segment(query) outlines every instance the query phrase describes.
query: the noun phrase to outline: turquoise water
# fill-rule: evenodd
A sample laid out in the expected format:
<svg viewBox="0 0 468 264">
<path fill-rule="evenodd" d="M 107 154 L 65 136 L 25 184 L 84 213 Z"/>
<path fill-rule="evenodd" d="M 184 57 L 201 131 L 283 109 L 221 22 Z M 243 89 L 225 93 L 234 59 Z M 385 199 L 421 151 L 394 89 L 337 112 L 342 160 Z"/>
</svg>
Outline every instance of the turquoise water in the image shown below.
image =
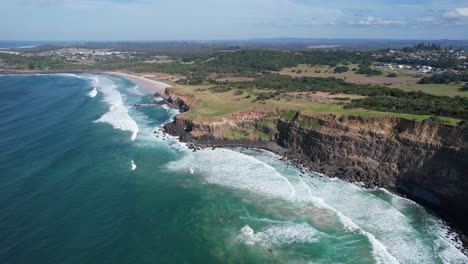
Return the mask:
<svg viewBox="0 0 468 264">
<path fill-rule="evenodd" d="M 297 169 L 269 152 L 223 149 L 192 152 L 173 138 L 163 137 L 159 130 L 176 113 L 162 107 L 131 109 L 131 104 L 149 102 L 149 98 L 136 84 L 120 78 L 102 75 L 3 75 L 0 79 L 0 263 L 468 263 L 468 259 L 449 240 L 450 234 L 444 224 L 415 203 L 382 190 L 366 190 L 356 185 L 314 174 L 300 177 Z"/>
</svg>

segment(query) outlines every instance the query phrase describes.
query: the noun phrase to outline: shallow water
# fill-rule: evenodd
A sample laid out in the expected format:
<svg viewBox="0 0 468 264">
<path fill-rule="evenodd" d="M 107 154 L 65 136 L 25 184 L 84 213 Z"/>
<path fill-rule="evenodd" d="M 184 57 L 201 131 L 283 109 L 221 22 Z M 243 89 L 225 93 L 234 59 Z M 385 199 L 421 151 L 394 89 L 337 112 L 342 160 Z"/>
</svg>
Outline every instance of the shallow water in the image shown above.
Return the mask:
<svg viewBox="0 0 468 264">
<path fill-rule="evenodd" d="M 264 263 L 468 263 L 468 259 L 450 241 L 447 229 L 443 223 L 415 203 L 382 190 L 366 190 L 356 185 L 312 174 L 300 178 L 298 169 L 268 152 L 220 149 L 192 152 L 173 138 L 163 136 L 159 127 L 170 121 L 175 112 L 162 107 L 132 109 L 131 104 L 149 102 L 149 98 L 132 82 L 109 75 L 0 75 L 0 263 Z"/>
</svg>

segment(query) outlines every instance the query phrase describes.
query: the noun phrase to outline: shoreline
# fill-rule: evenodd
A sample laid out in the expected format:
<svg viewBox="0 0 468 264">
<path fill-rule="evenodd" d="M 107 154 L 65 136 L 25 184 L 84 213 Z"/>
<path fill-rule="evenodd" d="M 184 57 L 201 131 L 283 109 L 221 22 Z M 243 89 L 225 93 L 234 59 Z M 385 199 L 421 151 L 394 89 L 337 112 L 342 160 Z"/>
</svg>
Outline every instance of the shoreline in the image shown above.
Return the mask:
<svg viewBox="0 0 468 264">
<path fill-rule="evenodd" d="M 153 94 L 157 92 L 163 94 L 165 91 L 165 89 L 173 86 L 164 82 L 151 79 L 147 78 L 148 75 L 133 73 L 126 72 L 120 71 L 47 71 L 25 70 L 19 70 L 5 69 L 1 73 L 6 75 L 13 74 L 58 74 L 62 73 L 81 74 L 103 74 L 116 76 L 121 77 L 136 83 L 136 84 L 140 85 L 143 91 L 148 93 Z"/>
<path fill-rule="evenodd" d="M 276 140 L 262 141 L 247 139 L 225 139 L 214 136 L 219 125 L 210 126 L 209 122 L 207 123 L 193 123 L 191 118 L 176 118 L 164 126 L 164 132 L 172 136 L 178 136 L 180 141 L 186 144 L 193 151 L 207 148 L 248 149 L 266 150 L 280 156 L 280 160 L 289 162 L 298 168 L 302 178 L 306 172 L 313 172 L 331 178 L 339 178 L 346 182 L 353 183 L 359 182 L 363 183 L 365 189 L 383 188 L 391 193 L 410 200 L 422 206 L 426 211 L 435 216 L 443 222 L 449 232 L 456 235 L 445 237 L 452 241 L 454 246 L 458 248 L 464 254 L 468 256 L 468 232 L 460 221 L 459 217 L 453 213 L 453 208 L 449 210 L 442 209 L 427 202 L 411 193 L 411 190 L 405 190 L 396 184 L 392 185 L 385 182 L 379 182 L 375 181 L 374 176 L 368 177 L 358 174 L 354 178 L 352 171 L 342 170 L 339 164 L 329 164 L 321 162 L 322 159 L 316 160 L 298 150 L 294 150 L 294 146 L 280 146 Z M 172 99 L 173 103 L 168 105 L 183 111 L 190 111 L 190 105 L 176 95 L 176 100 Z M 317 136 L 321 141 L 327 142 L 327 138 Z M 283 125 L 281 129 L 292 127 Z M 287 134 L 295 130 L 290 131 L 282 131 Z M 195 135 L 191 135 L 191 131 L 196 131 Z M 187 109 L 182 109 L 181 106 L 187 106 Z M 297 133 L 296 138 L 302 135 Z"/>
<path fill-rule="evenodd" d="M 150 79 L 145 76 L 147 75 L 137 75 L 134 73 L 130 73 L 114 71 L 109 71 L 107 72 L 100 72 L 98 73 L 117 76 L 128 79 L 129 80 L 136 83 L 136 84 L 141 85 L 142 90 L 144 90 L 149 93 L 153 94 L 157 92 L 163 94 L 165 91 L 165 89 L 171 87 L 171 85 L 163 82 Z"/>
<path fill-rule="evenodd" d="M 430 214 L 440 220 L 448 232 L 446 238 L 452 242 L 452 246 L 454 246 L 464 254 L 468 256 L 468 236 L 449 216 L 439 214 L 427 206 L 426 204 L 416 201 L 406 194 L 399 191 L 395 188 L 382 187 L 376 186 L 370 186 L 365 182 L 349 181 L 335 176 L 331 176 L 315 170 L 298 157 L 294 156 L 291 152 L 284 148 L 273 142 L 263 142 L 247 140 L 245 141 L 218 141 L 220 140 L 202 142 L 189 138 L 181 138 L 180 135 L 174 134 L 166 130 L 166 126 L 164 126 L 163 133 L 173 136 L 179 136 L 178 141 L 187 145 L 188 149 L 195 152 L 205 149 L 227 149 L 236 151 L 246 149 L 261 151 L 266 151 L 278 156 L 278 160 L 288 163 L 299 171 L 299 176 L 304 177 L 308 174 L 313 173 L 323 177 L 339 179 L 350 184 L 354 184 L 358 185 L 362 188 L 369 190 L 383 189 L 392 194 L 411 201 L 422 207 Z"/>
</svg>

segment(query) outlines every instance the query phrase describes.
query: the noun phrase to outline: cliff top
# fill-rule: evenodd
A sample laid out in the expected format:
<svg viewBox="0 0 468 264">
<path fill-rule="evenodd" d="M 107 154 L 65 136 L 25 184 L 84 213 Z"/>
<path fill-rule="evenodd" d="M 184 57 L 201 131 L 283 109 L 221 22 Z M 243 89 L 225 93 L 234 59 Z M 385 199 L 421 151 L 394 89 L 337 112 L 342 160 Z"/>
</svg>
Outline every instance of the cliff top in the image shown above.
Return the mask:
<svg viewBox="0 0 468 264">
<path fill-rule="evenodd" d="M 219 120 L 227 116 L 239 112 L 245 112 L 249 110 L 259 110 L 273 112 L 279 109 L 297 111 L 309 116 L 322 115 L 355 116 L 367 117 L 397 117 L 410 120 L 421 121 L 431 118 L 431 115 L 422 115 L 371 110 L 360 108 L 347 108 L 346 105 L 350 103 L 353 99 L 365 98 L 365 96 L 339 93 L 335 94 L 317 91 L 311 92 L 294 92 L 277 94 L 270 98 L 259 100 L 259 96 L 266 93 L 272 93 L 272 90 L 262 90 L 252 89 L 223 91 L 212 85 L 198 85 L 194 86 L 180 85 L 175 86 L 167 89 L 167 93 L 182 100 L 190 107 L 190 111 L 183 113 L 182 116 L 193 119 L 214 120 Z M 437 117 L 437 122 L 455 125 L 460 122 L 460 119 L 445 117 Z"/>
</svg>

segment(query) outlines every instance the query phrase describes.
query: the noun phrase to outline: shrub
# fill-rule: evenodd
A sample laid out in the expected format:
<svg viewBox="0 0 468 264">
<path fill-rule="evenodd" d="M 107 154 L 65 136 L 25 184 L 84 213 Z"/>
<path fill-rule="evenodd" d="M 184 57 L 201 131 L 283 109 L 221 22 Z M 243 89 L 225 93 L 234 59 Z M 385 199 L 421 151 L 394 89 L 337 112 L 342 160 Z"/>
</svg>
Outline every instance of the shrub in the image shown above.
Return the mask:
<svg viewBox="0 0 468 264">
<path fill-rule="evenodd" d="M 334 69 L 334 73 L 343 73 L 349 71 L 349 68 L 345 66 L 339 66 Z"/>
<path fill-rule="evenodd" d="M 463 91 L 468 91 L 468 83 L 464 83 L 466 84 L 461 88 L 458 90 Z"/>
<path fill-rule="evenodd" d="M 236 96 L 239 96 L 243 94 L 243 91 L 239 90 L 235 90 L 233 94 Z"/>
<path fill-rule="evenodd" d="M 231 90 L 231 87 L 227 86 L 215 86 L 209 89 L 211 90 L 211 91 L 215 93 L 220 93 L 227 92 Z"/>
</svg>

